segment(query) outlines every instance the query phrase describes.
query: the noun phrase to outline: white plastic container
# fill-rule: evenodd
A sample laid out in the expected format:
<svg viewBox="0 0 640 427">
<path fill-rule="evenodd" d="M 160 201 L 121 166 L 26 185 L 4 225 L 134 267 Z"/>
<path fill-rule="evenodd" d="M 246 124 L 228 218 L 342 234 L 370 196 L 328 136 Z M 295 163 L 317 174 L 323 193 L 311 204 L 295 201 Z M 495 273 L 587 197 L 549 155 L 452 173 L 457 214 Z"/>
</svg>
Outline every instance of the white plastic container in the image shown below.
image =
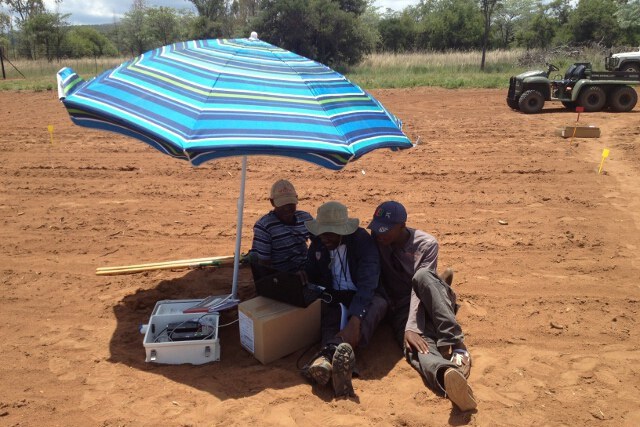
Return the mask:
<svg viewBox="0 0 640 427">
<path fill-rule="evenodd" d="M 218 335 L 219 313 L 192 313 L 186 314 L 182 311 L 193 306 L 203 300 L 164 300 L 157 302 L 147 325 L 143 342 L 146 353 L 145 361 L 163 364 L 190 364 L 197 365 L 220 360 L 220 345 Z M 191 320 L 199 322 L 202 326 L 202 330 L 207 336 L 203 339 L 199 339 L 183 341 L 172 341 L 167 332 L 167 326 L 171 323 L 190 321 Z"/>
</svg>

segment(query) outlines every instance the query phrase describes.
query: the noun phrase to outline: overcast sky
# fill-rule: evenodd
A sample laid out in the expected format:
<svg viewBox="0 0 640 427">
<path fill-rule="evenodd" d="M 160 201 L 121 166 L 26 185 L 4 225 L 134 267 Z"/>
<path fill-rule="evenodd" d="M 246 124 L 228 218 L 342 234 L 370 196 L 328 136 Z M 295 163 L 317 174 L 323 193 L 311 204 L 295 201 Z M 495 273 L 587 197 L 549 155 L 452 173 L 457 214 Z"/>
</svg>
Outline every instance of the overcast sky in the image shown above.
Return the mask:
<svg viewBox="0 0 640 427">
<path fill-rule="evenodd" d="M 63 0 L 59 12 L 63 14 L 71 13 L 69 20 L 70 24 L 97 24 L 112 23 L 114 20 L 114 16 L 119 19 L 126 12 L 131 8 L 132 0 Z M 166 6 L 178 9 L 185 8 L 193 8 L 193 4 L 186 0 L 148 0 L 148 6 Z M 407 6 L 416 4 L 419 0 L 376 0 L 375 4 L 380 7 L 385 8 L 390 8 L 396 10 L 401 10 Z M 54 0 L 44 0 L 45 5 L 49 11 L 56 12 Z"/>
<path fill-rule="evenodd" d="M 131 7 L 132 0 L 62 0 L 59 11 L 60 13 L 65 14 L 70 13 L 69 23 L 73 25 L 88 24 L 109 24 L 113 22 L 114 18 L 120 19 L 124 13 L 128 11 Z M 401 10 L 408 6 L 416 4 L 420 0 L 376 0 L 375 4 L 384 9 L 389 8 L 395 10 Z M 147 6 L 165 6 L 172 7 L 176 9 L 188 8 L 193 9 L 193 4 L 186 0 L 147 0 Z M 56 6 L 54 0 L 44 0 L 45 5 L 49 11 L 56 12 Z"/>
</svg>

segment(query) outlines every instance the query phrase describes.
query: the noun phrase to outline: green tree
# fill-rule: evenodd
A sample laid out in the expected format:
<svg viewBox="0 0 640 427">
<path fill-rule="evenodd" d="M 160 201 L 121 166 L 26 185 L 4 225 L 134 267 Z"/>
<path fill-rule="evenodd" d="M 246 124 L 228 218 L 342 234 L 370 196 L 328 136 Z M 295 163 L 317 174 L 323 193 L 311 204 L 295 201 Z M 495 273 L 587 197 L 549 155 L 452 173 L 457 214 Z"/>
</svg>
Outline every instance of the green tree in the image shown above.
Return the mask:
<svg viewBox="0 0 640 427">
<path fill-rule="evenodd" d="M 614 44 L 619 38 L 621 33 L 615 15 L 618 9 L 615 0 L 580 0 L 574 12 L 570 17 L 568 23 L 571 33 L 574 42 L 582 43 L 595 41 L 609 46 Z"/>
<path fill-rule="evenodd" d="M 85 57 L 89 56 L 96 57 L 117 55 L 117 50 L 113 43 L 103 34 L 93 28 L 85 26 L 77 26 L 70 29 L 67 34 L 66 43 L 69 57 Z"/>
<path fill-rule="evenodd" d="M 516 35 L 516 39 L 519 46 L 527 47 L 527 49 L 538 48 L 545 48 L 550 46 L 558 28 L 557 21 L 556 21 L 546 13 L 544 7 L 540 6 L 538 10 L 528 19 L 526 24 Z"/>
<path fill-rule="evenodd" d="M 380 47 L 383 51 L 398 52 L 404 52 L 414 49 L 417 35 L 417 24 L 411 15 L 405 11 L 401 12 L 394 12 L 386 14 L 380 21 L 378 25 L 378 30 L 380 34 Z"/>
<path fill-rule="evenodd" d="M 131 56 L 136 56 L 141 54 L 148 50 L 152 47 L 152 38 L 147 21 L 147 6 L 145 0 L 134 0 L 129 11 L 125 13 L 124 17 L 120 22 L 120 32 L 123 42 Z"/>
<path fill-rule="evenodd" d="M 632 44 L 636 46 L 640 43 L 640 0 L 632 0 L 627 3 L 620 5 L 618 10 L 615 15 L 620 28 L 623 34 L 624 42 L 627 44 Z"/>
<path fill-rule="evenodd" d="M 8 14 L 0 12 L 0 35 L 2 35 L 6 34 L 10 31 L 11 27 L 11 18 Z"/>
<path fill-rule="evenodd" d="M 273 44 L 333 67 L 340 67 L 352 65 L 360 61 L 362 57 L 373 49 L 375 41 L 375 32 L 367 30 L 368 21 L 362 17 L 366 7 L 366 2 L 327 0 L 263 0 L 261 11 L 252 23 L 260 38 Z M 348 10 L 340 9 L 344 5 Z"/>
<path fill-rule="evenodd" d="M 346 12 L 352 13 L 357 16 L 362 15 L 365 11 L 368 5 L 366 0 L 338 0 L 339 8 Z"/>
<path fill-rule="evenodd" d="M 225 0 L 189 0 L 194 6 L 199 16 L 192 23 L 190 30 L 190 35 L 194 38 L 209 38 L 230 37 L 233 33 L 233 21 L 231 18 L 231 12 Z"/>
<path fill-rule="evenodd" d="M 538 5 L 540 9 L 544 9 L 546 14 L 554 20 L 560 26 L 566 25 L 569 21 L 569 19 L 574 10 L 571 4 L 571 0 L 553 0 L 548 3 L 542 2 Z"/>
<path fill-rule="evenodd" d="M 532 17 L 537 4 L 537 0 L 503 0 L 500 8 L 496 12 L 494 23 L 495 44 L 499 47 L 506 48 L 510 46 L 515 40 L 516 34 Z"/>
<path fill-rule="evenodd" d="M 175 9 L 167 7 L 155 7 L 147 9 L 147 16 L 150 35 L 163 46 L 174 42 L 178 40 L 180 35 L 179 26 L 179 20 Z"/>
<path fill-rule="evenodd" d="M 432 49 L 443 51 L 448 49 L 459 50 L 478 48 L 481 44 L 484 25 L 482 15 L 477 3 L 473 0 L 435 0 L 421 5 L 420 12 L 423 16 L 421 20 L 421 27 L 419 31 L 417 43 L 419 48 Z"/>
<path fill-rule="evenodd" d="M 480 69 L 484 70 L 485 65 L 486 51 L 488 47 L 490 33 L 491 27 L 491 23 L 495 9 L 500 6 L 501 3 L 500 0 L 480 0 L 480 8 L 482 12 L 484 23 L 484 28 L 482 46 L 482 53 Z"/>
<path fill-rule="evenodd" d="M 127 50 L 124 45 L 122 38 L 122 33 L 120 23 L 114 15 L 112 23 L 105 32 L 106 37 L 111 41 L 121 55 L 127 52 Z"/>
<path fill-rule="evenodd" d="M 252 30 L 250 26 L 252 20 L 258 14 L 259 8 L 259 0 L 233 0 L 229 11 L 232 22 L 233 34 L 236 36 L 246 37 Z"/>
<path fill-rule="evenodd" d="M 42 13 L 46 11 L 43 0 L 0 0 L 0 5 L 5 3 L 11 13 L 17 15 L 17 21 L 19 26 L 33 16 Z M 57 0 L 56 3 L 60 1 L 61 0 Z"/>
<path fill-rule="evenodd" d="M 192 21 L 191 21 L 188 29 L 189 39 L 196 39 L 223 38 L 231 36 L 226 29 L 225 23 L 218 21 L 214 21 L 204 16 L 198 16 Z"/>
<path fill-rule="evenodd" d="M 214 21 L 222 18 L 226 16 L 227 9 L 225 0 L 189 0 L 189 2 L 193 4 L 197 11 L 199 16 L 205 17 L 209 18 Z"/>
<path fill-rule="evenodd" d="M 551 19 L 551 23 L 554 27 L 554 36 L 550 44 L 555 45 L 571 43 L 573 39 L 569 25 L 569 20 L 575 9 L 572 4 L 572 0 L 552 0 L 549 4 L 540 3 L 539 8 L 545 10 L 545 14 Z"/>
<path fill-rule="evenodd" d="M 52 13 L 44 12 L 31 15 L 27 20 L 22 23 L 22 28 L 24 37 L 29 53 L 29 58 L 36 59 L 44 55 L 50 61 L 61 56 L 61 48 L 65 35 L 68 24 L 65 20 L 70 15 L 61 15 L 57 13 Z"/>
<path fill-rule="evenodd" d="M 331 67 L 342 67 L 357 64 L 365 54 L 371 52 L 374 46 L 374 41 L 367 38 L 364 23 L 359 17 L 366 10 L 360 6 L 366 3 L 355 0 L 348 1 L 318 0 L 310 1 L 312 15 L 313 31 L 315 39 L 314 44 L 316 51 L 314 58 L 320 62 Z"/>
<path fill-rule="evenodd" d="M 380 42 L 381 38 L 378 29 L 378 25 L 380 21 L 380 16 L 377 11 L 377 10 L 372 1 L 367 4 L 365 11 L 357 18 L 359 22 L 359 29 L 362 33 L 361 35 L 366 42 L 367 46 L 367 52 L 373 51 Z"/>
<path fill-rule="evenodd" d="M 292 51 L 304 56 L 312 57 L 312 50 L 313 38 L 310 30 L 312 26 L 308 4 L 309 2 L 305 0 L 264 0 L 261 5 L 263 7 L 254 21 L 254 29 L 257 31 L 260 38 L 281 47 Z"/>
<path fill-rule="evenodd" d="M 9 33 L 11 30 L 11 18 L 8 14 L 0 12 L 0 50 L 5 54 L 3 55 L 8 55 L 9 39 Z"/>
</svg>

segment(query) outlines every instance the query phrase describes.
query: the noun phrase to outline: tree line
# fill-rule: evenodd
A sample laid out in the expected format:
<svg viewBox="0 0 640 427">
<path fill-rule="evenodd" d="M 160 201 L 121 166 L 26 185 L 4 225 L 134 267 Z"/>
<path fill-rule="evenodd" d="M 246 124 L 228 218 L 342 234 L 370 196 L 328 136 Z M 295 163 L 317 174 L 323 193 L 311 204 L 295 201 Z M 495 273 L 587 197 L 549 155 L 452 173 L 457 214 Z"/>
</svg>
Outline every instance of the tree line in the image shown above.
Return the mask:
<svg viewBox="0 0 640 427">
<path fill-rule="evenodd" d="M 466 0 L 424 0 L 401 11 L 383 10 L 374 6 L 372 0 L 189 0 L 195 10 L 150 6 L 146 0 L 134 0 L 124 17 L 107 25 L 93 26 L 71 26 L 68 21 L 71 15 L 48 10 L 42 0 L 0 0 L 5 11 L 0 10 L 0 44 L 5 54 L 17 58 L 54 60 L 64 58 L 114 56 L 136 56 L 148 50 L 174 42 L 193 39 L 247 37 L 251 31 L 257 31 L 261 39 L 333 67 L 346 67 L 357 63 L 370 52 L 395 52 L 467 50 L 483 50 L 481 69 L 484 65 L 484 53 L 488 49 L 520 47 L 529 48 L 547 48 L 552 46 L 594 43 L 604 46 L 640 46 L 640 0 Z M 58 6 L 65 0 L 55 0 Z"/>
</svg>

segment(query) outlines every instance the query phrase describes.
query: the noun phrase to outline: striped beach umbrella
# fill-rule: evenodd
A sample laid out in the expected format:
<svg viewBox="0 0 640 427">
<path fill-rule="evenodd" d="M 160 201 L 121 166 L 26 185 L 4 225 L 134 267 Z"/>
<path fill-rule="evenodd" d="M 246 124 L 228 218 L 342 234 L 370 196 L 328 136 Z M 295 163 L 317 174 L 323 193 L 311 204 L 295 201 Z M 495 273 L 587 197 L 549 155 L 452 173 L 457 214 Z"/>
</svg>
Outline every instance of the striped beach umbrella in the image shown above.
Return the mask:
<svg viewBox="0 0 640 427">
<path fill-rule="evenodd" d="M 401 122 L 386 110 L 376 99 L 340 74 L 321 64 L 260 40 L 254 33 L 249 39 L 217 39 L 180 42 L 153 50 L 85 82 L 71 68 L 64 68 L 57 73 L 59 96 L 76 125 L 118 132 L 139 139 L 166 154 L 198 166 L 206 161 L 229 156 L 244 156 L 237 229 L 241 230 L 247 155 L 277 155 L 305 160 L 338 171 L 348 163 L 375 149 L 386 148 L 395 150 L 413 146 L 401 129 Z M 234 296 L 237 282 L 237 259 L 234 270 Z M 238 231 L 236 243 L 236 259 L 240 248 Z"/>
<path fill-rule="evenodd" d="M 74 122 L 78 125 L 114 131 L 138 138 L 166 154 L 189 161 L 195 165 L 217 158 L 242 155 L 281 155 L 301 159 L 332 169 L 341 169 L 349 162 L 375 149 L 382 148 L 394 149 L 411 147 L 411 143 L 401 130 L 401 123 L 370 95 L 338 73 L 319 63 L 259 40 L 249 38 L 200 40 L 177 43 L 153 50 L 87 81 L 83 80 L 68 67 L 58 73 L 60 97 Z"/>
</svg>

